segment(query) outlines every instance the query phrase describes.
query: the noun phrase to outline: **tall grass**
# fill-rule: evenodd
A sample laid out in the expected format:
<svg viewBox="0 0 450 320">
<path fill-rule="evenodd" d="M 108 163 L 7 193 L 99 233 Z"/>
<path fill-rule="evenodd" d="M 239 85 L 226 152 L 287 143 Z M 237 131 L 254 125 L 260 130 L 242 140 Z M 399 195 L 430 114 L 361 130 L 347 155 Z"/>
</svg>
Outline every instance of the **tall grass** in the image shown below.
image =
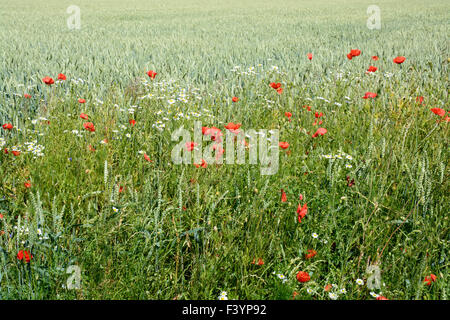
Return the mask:
<svg viewBox="0 0 450 320">
<path fill-rule="evenodd" d="M 0 39 L 2 46 L 0 68 L 0 123 L 12 122 L 14 130 L 0 132 L 8 149 L 33 140 L 45 147 L 43 158 L 24 152 L 15 158 L 11 153 L 0 155 L 0 230 L 0 299 L 216 299 L 222 290 L 232 299 L 291 299 L 296 291 L 295 299 L 330 299 L 324 287 L 330 283 L 340 299 L 372 299 L 371 291 L 393 299 L 448 299 L 448 124 L 430 111 L 430 107 L 448 108 L 447 1 L 379 2 L 382 13 L 382 30 L 367 30 L 365 1 L 328 2 L 287 1 L 282 4 L 266 1 L 229 1 L 225 4 L 196 1 L 147 2 L 134 0 L 125 5 L 119 1 L 76 1 L 81 10 L 82 30 L 69 30 L 66 25 L 68 1 L 26 1 L 0 4 Z M 288 151 L 280 150 L 280 170 L 274 176 L 261 176 L 258 165 L 209 165 L 205 168 L 172 164 L 170 156 L 174 144 L 169 135 L 180 126 L 192 129 L 194 118 L 185 116 L 195 111 L 204 125 L 221 127 L 230 121 L 242 123 L 242 129 L 280 129 L 280 141 L 290 142 Z M 67 289 L 68 267 L 81 267 L 81 289 Z M 371 276 L 366 270 L 375 264 L 381 271 L 381 288 L 371 290 L 366 285 Z M 315 111 L 322 112 L 327 135 L 313 139 Z M 60 84 L 45 86 L 40 79 L 48 75 L 54 77 L 61 71 L 69 78 Z M 83 111 L 96 126 L 95 133 L 85 131 L 79 116 Z M 308 214 L 300 224 L 295 211 L 299 203 L 308 203 Z M 301 285 L 294 276 L 301 270 L 311 273 L 311 281 Z M 18 250 L 28 250 L 34 256 L 29 264 L 17 259 Z M 177 101 L 169 108 L 168 100 L 179 95 L 186 88 L 187 102 Z M 283 83 L 284 92 L 279 96 L 268 84 L 273 81 Z M 349 61 L 345 55 L 351 49 L 360 48 L 363 54 Z M 422 281 L 433 272 L 438 278 L 429 287 Z M 401 65 L 393 64 L 392 59 L 400 54 L 408 59 Z M 377 99 L 361 99 L 366 91 L 378 92 Z M 151 68 L 159 73 L 153 81 L 144 73 Z M 370 64 L 380 68 L 372 75 L 364 74 Z M 323 156 L 348 153 L 352 160 Z M 318 251 L 313 259 L 305 259 L 308 248 Z M 279 201 L 282 187 L 287 193 L 288 202 Z M 162 132 L 153 126 L 159 121 L 166 123 Z M 288 111 L 294 114 L 290 123 L 283 114 Z M 305 57 L 308 51 L 315 53 L 311 62 Z M 415 101 L 417 96 L 424 96 L 423 105 Z M 285 283 L 277 277 L 278 272 L 287 277 Z M 365 286 L 358 285 L 355 279 L 364 279 Z M 136 119 L 136 126 L 129 125 L 128 119 Z M 87 104 L 78 103 L 78 98 L 86 98 Z M 237 103 L 230 102 L 233 96 L 240 97 Z M 350 188 L 347 179 L 356 181 Z M 146 161 L 141 150 L 152 160 Z M 31 188 L 23 186 L 29 179 Z"/>
</svg>

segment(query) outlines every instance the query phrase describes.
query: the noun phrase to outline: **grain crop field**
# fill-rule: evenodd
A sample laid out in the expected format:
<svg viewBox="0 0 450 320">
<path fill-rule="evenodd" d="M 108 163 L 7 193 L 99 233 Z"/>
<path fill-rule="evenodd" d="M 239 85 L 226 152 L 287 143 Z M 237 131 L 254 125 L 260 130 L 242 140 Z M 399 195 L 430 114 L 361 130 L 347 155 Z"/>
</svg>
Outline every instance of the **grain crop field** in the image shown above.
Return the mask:
<svg viewBox="0 0 450 320">
<path fill-rule="evenodd" d="M 335 300 L 448 300 L 449 289 L 449 78 L 449 1 L 328 0 L 306 1 L 231 0 L 99 1 L 22 0 L 0 2 L 0 299 L 146 299 Z"/>
</svg>

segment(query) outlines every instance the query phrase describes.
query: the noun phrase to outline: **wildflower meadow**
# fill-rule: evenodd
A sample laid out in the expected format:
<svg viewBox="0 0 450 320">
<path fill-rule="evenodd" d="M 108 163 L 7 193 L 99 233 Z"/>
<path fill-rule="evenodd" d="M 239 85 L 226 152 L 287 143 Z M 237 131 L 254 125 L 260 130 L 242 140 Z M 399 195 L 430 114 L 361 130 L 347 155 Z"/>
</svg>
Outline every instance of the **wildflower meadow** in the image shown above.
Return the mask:
<svg viewBox="0 0 450 320">
<path fill-rule="evenodd" d="M 0 2 L 0 299 L 260 300 L 447 300 L 449 292 L 449 78 L 449 2 L 445 0 L 423 1 L 416 0 L 276 1 L 263 0 L 223 1 L 191 0 L 146 1 L 142 0 L 25 0 Z"/>
</svg>

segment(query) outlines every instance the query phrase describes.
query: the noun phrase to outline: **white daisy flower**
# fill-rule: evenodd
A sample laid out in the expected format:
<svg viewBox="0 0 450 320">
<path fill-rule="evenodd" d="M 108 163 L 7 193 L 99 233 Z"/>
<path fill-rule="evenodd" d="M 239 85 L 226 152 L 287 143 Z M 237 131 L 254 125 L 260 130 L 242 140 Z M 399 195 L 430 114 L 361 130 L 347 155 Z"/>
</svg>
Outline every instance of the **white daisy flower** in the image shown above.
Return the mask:
<svg viewBox="0 0 450 320">
<path fill-rule="evenodd" d="M 333 293 L 330 292 L 329 294 L 329 298 L 333 300 L 337 300 L 338 296 L 337 294 Z"/>
<path fill-rule="evenodd" d="M 283 283 L 287 281 L 287 277 L 286 279 L 285 275 L 281 274 L 277 274 L 277 277 L 282 280 Z"/>
</svg>

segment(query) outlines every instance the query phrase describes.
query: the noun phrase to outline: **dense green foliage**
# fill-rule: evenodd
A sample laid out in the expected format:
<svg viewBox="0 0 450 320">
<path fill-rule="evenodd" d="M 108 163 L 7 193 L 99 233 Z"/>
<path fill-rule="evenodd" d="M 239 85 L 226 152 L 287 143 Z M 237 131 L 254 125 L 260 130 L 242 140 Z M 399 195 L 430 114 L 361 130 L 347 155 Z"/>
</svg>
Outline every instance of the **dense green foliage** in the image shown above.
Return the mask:
<svg viewBox="0 0 450 320">
<path fill-rule="evenodd" d="M 36 1 L 0 2 L 0 125 L 11 122 L 13 130 L 0 129 L 0 146 L 10 152 L 0 154 L 0 278 L 0 299 L 215 299 L 225 290 L 229 299 L 293 299 L 328 299 L 333 292 L 340 299 L 374 299 L 370 293 L 393 299 L 448 299 L 449 122 L 430 111 L 431 107 L 448 110 L 448 17 L 449 1 L 376 1 L 381 10 L 382 30 L 366 28 L 368 1 L 236 1 L 116 1 Z M 193 129 L 194 118 L 223 130 L 228 122 L 242 123 L 242 129 L 280 129 L 280 141 L 290 142 L 288 150 L 280 149 L 280 169 L 275 175 L 261 176 L 259 165 L 173 165 L 171 133 L 181 126 Z M 70 30 L 66 24 L 70 4 L 81 7 L 81 30 Z M 69 265 L 81 268 L 81 289 L 66 289 Z M 366 270 L 375 264 L 381 272 L 381 289 L 366 288 L 371 276 Z M 321 113 L 326 134 L 313 139 L 315 112 Z M 308 214 L 299 224 L 296 211 L 298 204 L 308 203 Z M 41 79 L 48 75 L 56 81 L 58 73 L 64 73 L 68 79 L 46 86 Z M 295 277 L 299 270 L 308 272 L 312 280 L 301 284 Z M 34 255 L 29 263 L 16 257 L 20 249 Z M 280 82 L 285 90 L 279 95 L 268 83 Z M 346 56 L 351 49 L 361 49 L 361 55 L 349 60 Z M 432 273 L 437 278 L 429 287 L 422 281 Z M 95 132 L 89 132 L 82 126 L 87 120 L 95 125 Z M 392 62 L 398 55 L 407 57 L 402 65 Z M 366 92 L 378 93 L 375 99 L 362 99 Z M 145 74 L 150 69 L 158 73 L 153 81 Z M 287 202 L 281 202 L 281 188 L 287 192 Z M 365 73 L 371 64 L 379 69 L 373 73 Z M 307 260 L 308 248 L 318 253 Z M 327 284 L 335 284 L 330 291 L 323 290 Z M 291 122 L 284 114 L 291 111 Z M 24 143 L 36 141 L 30 148 Z M 90 119 L 80 119 L 81 112 Z"/>
</svg>

